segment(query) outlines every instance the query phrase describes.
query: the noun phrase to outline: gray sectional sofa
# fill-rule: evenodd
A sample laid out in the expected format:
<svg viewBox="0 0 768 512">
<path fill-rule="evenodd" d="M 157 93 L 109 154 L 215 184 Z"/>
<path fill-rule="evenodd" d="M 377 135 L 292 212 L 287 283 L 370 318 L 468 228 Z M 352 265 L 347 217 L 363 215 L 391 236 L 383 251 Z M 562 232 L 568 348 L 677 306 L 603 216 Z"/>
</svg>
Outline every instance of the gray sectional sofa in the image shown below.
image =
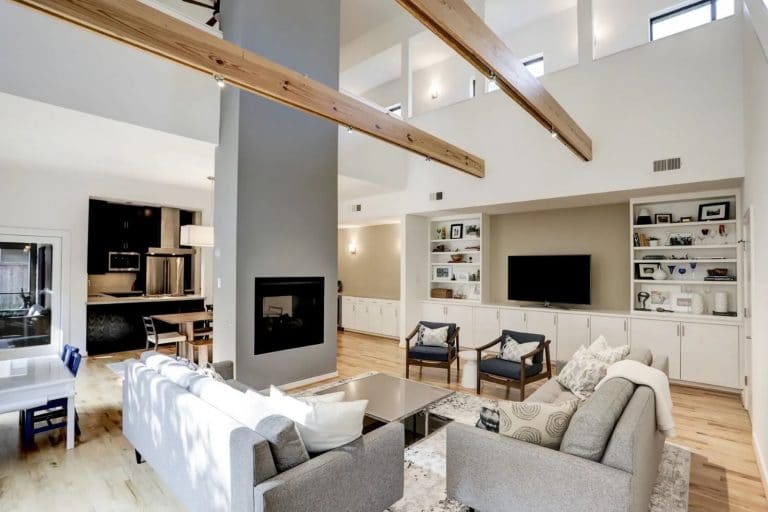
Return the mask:
<svg viewBox="0 0 768 512">
<path fill-rule="evenodd" d="M 395 423 L 380 428 L 343 447 L 319 455 L 282 473 L 277 472 L 269 444 L 262 436 L 191 392 L 196 379 L 211 378 L 185 372 L 180 368 L 161 374 L 137 360 L 127 360 L 125 364 L 125 379 L 123 385 L 123 434 L 184 506 L 191 511 L 275 512 L 323 511 L 380 512 L 403 497 L 404 468 L 403 463 L 404 437 L 403 424 Z"/>
<path fill-rule="evenodd" d="M 612 379 L 586 400 L 572 418 L 559 451 L 524 442 L 476 427 L 453 423 L 447 427 L 447 496 L 483 512 L 522 511 L 647 512 L 664 445 L 664 437 L 656 430 L 655 397 L 650 388 L 633 384 L 623 379 Z M 575 399 L 573 395 L 553 378 L 527 398 L 526 402 L 560 403 Z M 667 357 L 654 358 L 649 351 L 631 352 L 630 357 L 668 373 Z"/>
</svg>

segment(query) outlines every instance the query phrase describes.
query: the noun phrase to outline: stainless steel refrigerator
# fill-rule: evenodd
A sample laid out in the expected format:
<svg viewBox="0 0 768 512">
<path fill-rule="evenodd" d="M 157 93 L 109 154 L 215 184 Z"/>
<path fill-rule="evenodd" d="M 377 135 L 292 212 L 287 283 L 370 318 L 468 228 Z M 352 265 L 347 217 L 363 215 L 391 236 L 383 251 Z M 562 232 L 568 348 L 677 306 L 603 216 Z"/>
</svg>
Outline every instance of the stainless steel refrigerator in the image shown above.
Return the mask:
<svg viewBox="0 0 768 512">
<path fill-rule="evenodd" d="M 170 255 L 148 254 L 146 258 L 146 288 L 145 293 L 149 296 L 184 296 L 185 261 L 184 255 Z"/>
</svg>

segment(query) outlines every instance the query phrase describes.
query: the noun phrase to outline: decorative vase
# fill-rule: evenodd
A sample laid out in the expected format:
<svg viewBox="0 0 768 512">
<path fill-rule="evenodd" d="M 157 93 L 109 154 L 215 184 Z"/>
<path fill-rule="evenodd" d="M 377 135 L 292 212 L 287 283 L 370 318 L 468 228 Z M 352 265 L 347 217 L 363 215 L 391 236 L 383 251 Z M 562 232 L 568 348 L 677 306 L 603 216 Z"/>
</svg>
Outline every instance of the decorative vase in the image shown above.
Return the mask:
<svg viewBox="0 0 768 512">
<path fill-rule="evenodd" d="M 652 277 L 655 280 L 666 280 L 668 277 L 664 271 L 660 266 L 653 272 Z"/>
</svg>

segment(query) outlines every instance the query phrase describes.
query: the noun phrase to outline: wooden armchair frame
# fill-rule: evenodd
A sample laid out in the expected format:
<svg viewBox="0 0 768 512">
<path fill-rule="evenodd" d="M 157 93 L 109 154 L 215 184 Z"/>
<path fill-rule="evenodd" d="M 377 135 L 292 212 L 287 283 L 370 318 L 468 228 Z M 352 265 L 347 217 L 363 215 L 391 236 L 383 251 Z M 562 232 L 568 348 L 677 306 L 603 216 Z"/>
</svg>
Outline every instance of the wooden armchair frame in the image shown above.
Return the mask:
<svg viewBox="0 0 768 512">
<path fill-rule="evenodd" d="M 480 364 L 483 356 L 482 352 L 502 342 L 504 336 L 499 337 L 483 346 L 475 348 L 477 355 L 477 393 L 480 394 L 481 390 L 481 382 L 485 380 L 506 386 L 506 396 L 509 397 L 509 388 L 514 387 L 520 390 L 520 401 L 525 401 L 525 385 L 544 379 L 550 379 L 552 376 L 552 368 L 549 348 L 552 340 L 546 340 L 540 343 L 536 349 L 522 356 L 519 364 L 521 364 L 520 381 L 495 374 L 484 372 L 480 369 Z M 525 363 L 527 359 L 531 359 L 538 354 L 543 352 L 545 355 L 545 370 L 534 376 L 527 376 L 525 372 Z"/>
<path fill-rule="evenodd" d="M 410 365 L 420 366 L 420 376 L 423 367 L 439 368 L 443 368 L 447 369 L 447 383 L 451 384 L 451 365 L 455 360 L 457 371 L 457 379 L 460 371 L 460 360 L 458 356 L 460 349 L 460 339 L 459 335 L 460 327 L 457 325 L 454 331 L 447 341 L 448 345 L 445 349 L 447 353 L 447 361 L 438 361 L 424 360 L 410 357 L 411 342 L 412 338 L 418 334 L 421 324 L 419 323 L 405 339 L 406 345 L 405 357 L 406 371 L 406 379 L 409 378 L 409 373 Z M 456 349 L 452 352 L 452 348 Z"/>
</svg>

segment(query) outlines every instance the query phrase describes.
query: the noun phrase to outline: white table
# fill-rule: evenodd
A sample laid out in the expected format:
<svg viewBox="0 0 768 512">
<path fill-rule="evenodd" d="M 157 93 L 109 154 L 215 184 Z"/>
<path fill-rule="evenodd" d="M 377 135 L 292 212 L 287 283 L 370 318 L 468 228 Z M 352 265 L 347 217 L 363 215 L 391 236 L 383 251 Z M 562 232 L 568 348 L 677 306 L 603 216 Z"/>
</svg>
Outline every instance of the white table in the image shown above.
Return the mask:
<svg viewBox="0 0 768 512">
<path fill-rule="evenodd" d="M 67 408 L 66 447 L 71 450 L 74 446 L 75 430 L 75 413 L 74 409 L 75 379 L 73 375 L 57 355 L 0 361 L 0 414 L 46 405 L 50 400 L 63 398 L 67 398 Z"/>
</svg>

